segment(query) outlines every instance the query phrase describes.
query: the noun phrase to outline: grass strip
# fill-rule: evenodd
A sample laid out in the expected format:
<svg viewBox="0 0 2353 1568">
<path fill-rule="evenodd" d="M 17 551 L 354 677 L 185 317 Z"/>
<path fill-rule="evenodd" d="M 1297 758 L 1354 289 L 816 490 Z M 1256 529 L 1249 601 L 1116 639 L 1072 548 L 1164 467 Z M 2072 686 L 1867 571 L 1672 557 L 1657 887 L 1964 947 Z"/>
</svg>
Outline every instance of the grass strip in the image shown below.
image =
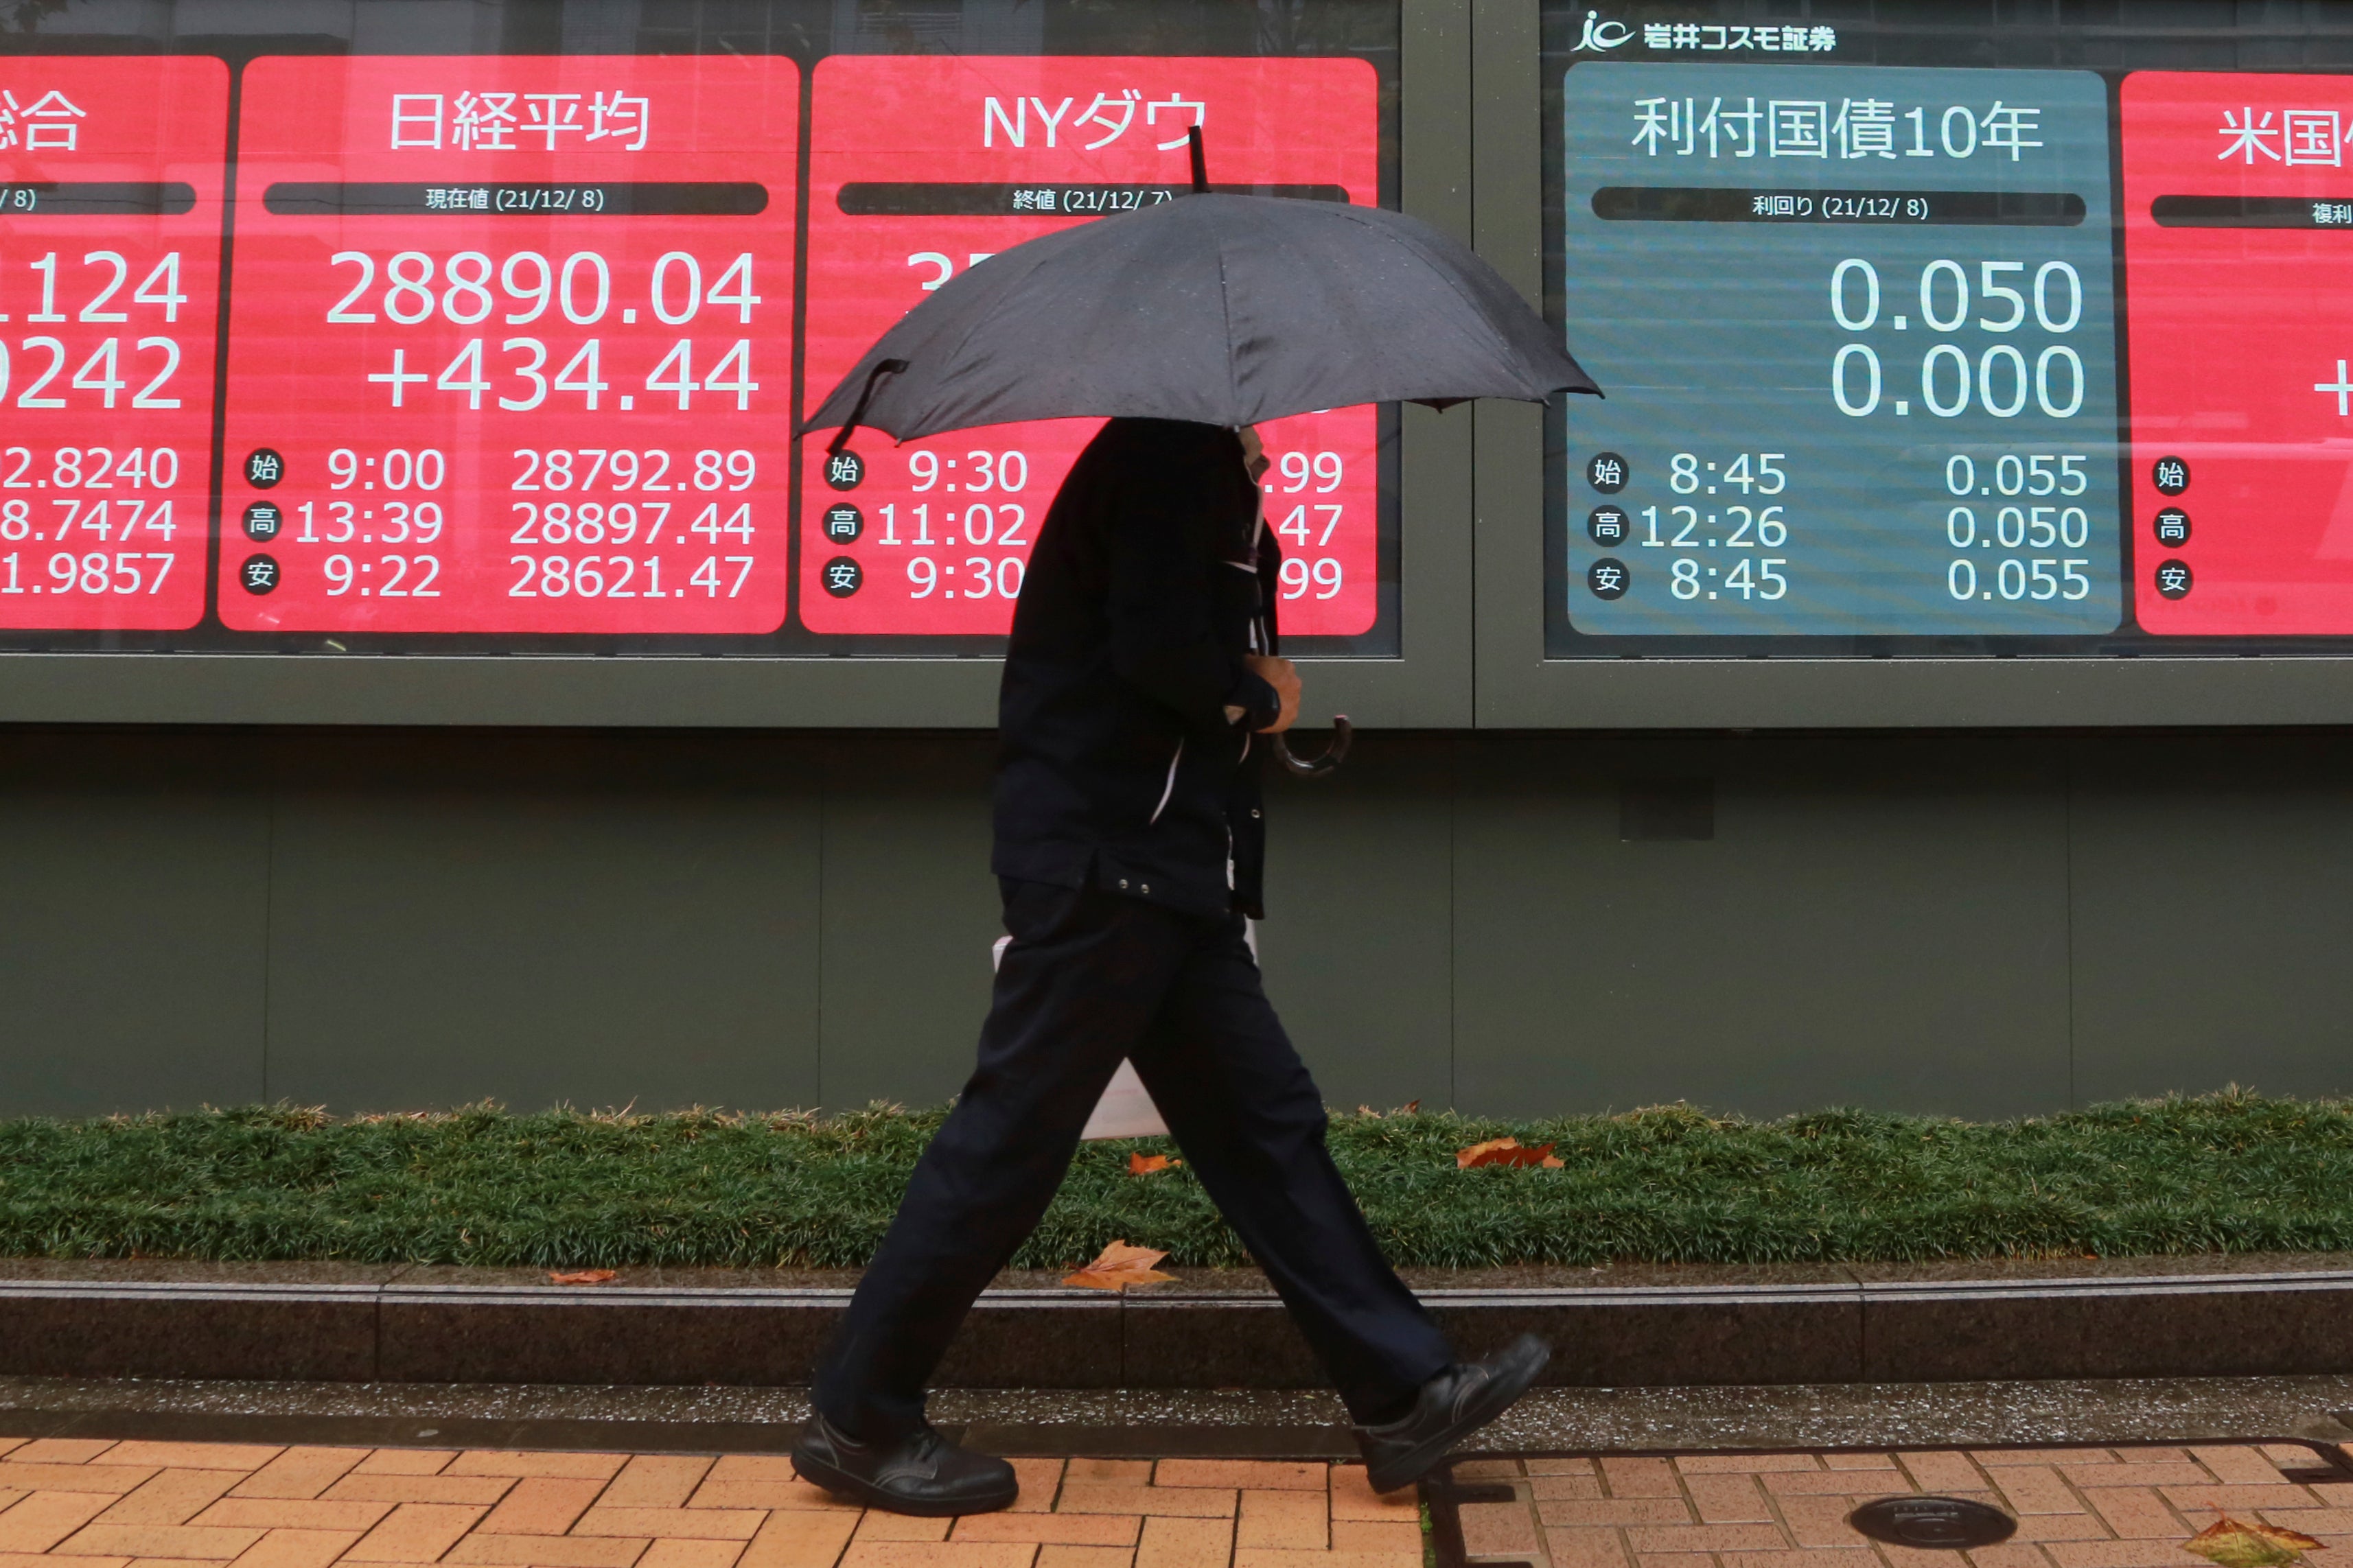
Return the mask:
<svg viewBox="0 0 2353 1568">
<path fill-rule="evenodd" d="M 1451 1267 L 1535 1263 L 1851 1261 L 2353 1248 L 2353 1101 L 2285 1100 L 2233 1092 L 2101 1105 L 2068 1114 L 1985 1123 L 1838 1110 L 1758 1122 L 1670 1105 L 1618 1115 L 1511 1122 L 1440 1113 L 1335 1114 L 1329 1143 L 1382 1244 L 1398 1264 Z M 510 1113 L 487 1104 L 447 1113 L 344 1118 L 284 1106 L 97 1119 L 0 1121 L 0 1255 L 534 1266 L 860 1266 L 880 1240 L 916 1157 L 944 1113 L 882 1107 L 840 1115 Z M 1023 1268 L 1072 1268 L 1117 1237 L 1166 1250 L 1171 1265 L 1233 1265 L 1245 1257 L 1188 1166 L 1139 1178 L 1126 1172 L 1129 1152 L 1168 1149 L 1149 1140 L 1084 1145 L 1042 1224 L 1014 1261 Z M 1504 1134 L 1555 1146 L 1562 1169 L 1455 1168 L 1457 1148 Z"/>
</svg>

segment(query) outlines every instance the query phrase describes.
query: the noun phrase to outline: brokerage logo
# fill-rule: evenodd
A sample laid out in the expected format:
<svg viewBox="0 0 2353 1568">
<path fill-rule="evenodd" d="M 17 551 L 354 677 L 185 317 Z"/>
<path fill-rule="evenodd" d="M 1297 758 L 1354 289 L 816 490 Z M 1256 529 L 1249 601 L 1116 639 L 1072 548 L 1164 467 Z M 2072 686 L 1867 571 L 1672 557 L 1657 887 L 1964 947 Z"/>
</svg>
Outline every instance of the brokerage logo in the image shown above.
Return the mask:
<svg viewBox="0 0 2353 1568">
<path fill-rule="evenodd" d="M 1745 26 L 1685 23 L 1643 23 L 1639 28 L 1639 41 L 1646 51 L 1663 52 L 1807 54 L 1833 52 L 1838 45 L 1836 28 L 1827 26 Z M 1572 52 L 1606 53 L 1638 40 L 1636 26 L 1603 18 L 1597 9 L 1586 14 L 1579 42 Z"/>
<path fill-rule="evenodd" d="M 1602 52 L 1616 48 L 1631 40 L 1634 36 L 1632 28 L 1622 23 L 1600 20 L 1599 11 L 1588 11 L 1577 51 L 1591 50 Z"/>
</svg>

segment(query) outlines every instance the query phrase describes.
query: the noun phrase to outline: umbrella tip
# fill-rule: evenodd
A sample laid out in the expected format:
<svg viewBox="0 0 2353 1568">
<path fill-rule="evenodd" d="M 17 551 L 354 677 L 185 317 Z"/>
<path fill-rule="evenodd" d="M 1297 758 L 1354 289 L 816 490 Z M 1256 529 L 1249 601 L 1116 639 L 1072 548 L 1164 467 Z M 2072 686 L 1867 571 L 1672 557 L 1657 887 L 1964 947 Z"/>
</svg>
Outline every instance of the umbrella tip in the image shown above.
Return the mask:
<svg viewBox="0 0 2353 1568">
<path fill-rule="evenodd" d="M 1208 179 L 1202 131 L 1198 123 L 1187 129 L 1187 135 L 1193 194 L 1208 194 L 1210 189 Z"/>
<path fill-rule="evenodd" d="M 880 360 L 871 369 L 857 402 L 827 447 L 829 456 L 839 456 L 846 447 L 867 410 L 883 376 L 904 372 L 910 363 L 902 357 Z"/>
</svg>

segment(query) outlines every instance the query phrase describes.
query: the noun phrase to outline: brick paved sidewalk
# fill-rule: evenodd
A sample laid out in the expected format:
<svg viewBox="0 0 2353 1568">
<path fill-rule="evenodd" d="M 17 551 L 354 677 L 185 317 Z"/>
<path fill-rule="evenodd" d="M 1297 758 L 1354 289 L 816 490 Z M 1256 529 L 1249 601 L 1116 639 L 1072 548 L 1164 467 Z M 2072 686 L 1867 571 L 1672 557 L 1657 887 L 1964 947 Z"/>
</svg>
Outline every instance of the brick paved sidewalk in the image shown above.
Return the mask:
<svg viewBox="0 0 2353 1568">
<path fill-rule="evenodd" d="M 1373 1495 L 1359 1467 L 1255 1461 L 1021 1459 L 1022 1500 L 1009 1512 L 929 1521 L 860 1511 L 797 1479 L 786 1458 L 350 1448 L 0 1437 L 0 1568 L 386 1568 L 430 1563 L 476 1568 L 1421 1568 L 1421 1538 L 1414 1493 Z"/>
<path fill-rule="evenodd" d="M 1020 1459 L 1025 1495 L 1016 1510 L 948 1521 L 862 1513 L 797 1480 L 785 1458 L 353 1448 L 0 1437 L 0 1568 L 318 1568 L 438 1563 L 462 1568 L 1420 1568 L 1421 1543 L 1413 1494 L 1372 1495 L 1358 1467 L 1258 1461 Z M 1951 1555 L 1874 1545 L 1844 1522 L 1859 1501 L 1915 1491 L 1978 1498 L 2019 1518 L 2013 1540 L 1966 1554 L 1966 1568 L 2204 1568 L 2182 1543 L 2221 1513 L 2295 1529 L 2327 1543 L 2306 1555 L 2312 1568 L 2353 1568 L 2353 1478 L 2302 1446 L 2217 1445 L 2209 1447 L 1502 1459 L 1458 1464 L 1457 1481 L 1508 1485 L 1514 1501 L 1462 1504 L 1459 1513 L 1469 1556 L 1555 1568 L 1965 1568 Z"/>
<path fill-rule="evenodd" d="M 1569 1568 L 1958 1568 L 1961 1554 L 1878 1545 L 1853 1531 L 1845 1516 L 1861 1502 L 1890 1495 L 1926 1493 L 1978 1499 L 2014 1514 L 2019 1529 L 2009 1542 L 1965 1554 L 1972 1568 L 2207 1568 L 2182 1543 L 2226 1510 L 2235 1519 L 2293 1528 L 2328 1544 L 2304 1556 L 2316 1568 L 2353 1568 L 2353 1477 L 2303 1446 L 2176 1447 L 1488 1460 L 1456 1465 L 1457 1480 L 1509 1484 L 1516 1501 L 1465 1504 L 1459 1510 L 1468 1555 Z"/>
</svg>

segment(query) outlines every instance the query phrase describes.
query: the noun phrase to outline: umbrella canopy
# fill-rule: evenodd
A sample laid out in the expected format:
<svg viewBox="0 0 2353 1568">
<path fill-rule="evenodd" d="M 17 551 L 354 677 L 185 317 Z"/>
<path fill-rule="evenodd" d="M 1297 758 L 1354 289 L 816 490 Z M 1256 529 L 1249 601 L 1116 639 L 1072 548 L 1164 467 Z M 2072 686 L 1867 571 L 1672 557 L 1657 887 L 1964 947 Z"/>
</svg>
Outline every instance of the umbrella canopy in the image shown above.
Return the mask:
<svg viewBox="0 0 2353 1568">
<path fill-rule="evenodd" d="M 804 428 L 869 425 L 902 440 L 984 425 L 1084 416 L 1158 417 L 1237 427 L 1307 411 L 1390 400 L 1445 405 L 1486 395 L 1540 402 L 1556 391 L 1600 391 L 1513 288 L 1467 247 L 1418 219 L 1383 209 L 1338 203 L 1203 193 L 1060 231 L 999 252 L 942 286 L 881 338 L 827 398 Z"/>
</svg>

